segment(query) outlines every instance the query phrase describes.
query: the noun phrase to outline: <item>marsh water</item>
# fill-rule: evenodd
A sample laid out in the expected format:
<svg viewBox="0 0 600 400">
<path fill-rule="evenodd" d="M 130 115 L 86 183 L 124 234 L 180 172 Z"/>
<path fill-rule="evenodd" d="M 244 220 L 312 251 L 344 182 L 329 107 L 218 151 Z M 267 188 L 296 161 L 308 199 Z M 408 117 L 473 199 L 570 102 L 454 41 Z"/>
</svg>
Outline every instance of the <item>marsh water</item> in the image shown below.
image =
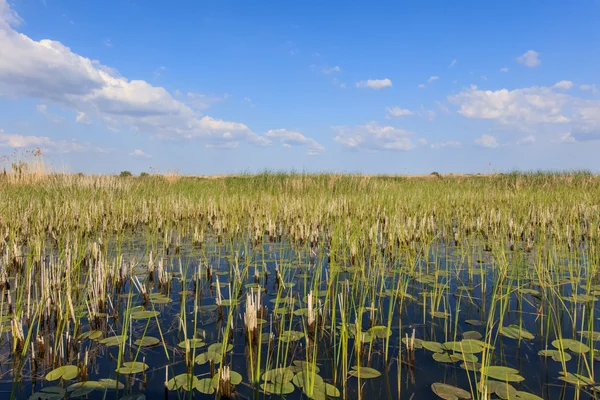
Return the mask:
<svg viewBox="0 0 600 400">
<path fill-rule="evenodd" d="M 125 277 L 109 285 L 106 308 L 94 314 L 90 309 L 91 298 L 88 276 L 99 264 L 90 255 L 81 258 L 80 286 L 72 300 L 80 325 L 75 336 L 57 332 L 69 332 L 52 320 L 38 329 L 45 344 L 43 355 L 38 342 L 31 338 L 28 348 L 11 349 L 9 319 L 3 317 L 0 398 L 28 399 L 75 398 L 103 399 L 214 398 L 217 393 L 205 394 L 193 387 L 168 390 L 166 381 L 188 372 L 200 379 L 210 378 L 219 371 L 219 363 L 193 361 L 226 339 L 233 348 L 221 360 L 243 379 L 233 386 L 232 398 L 280 398 L 261 389 L 262 378 L 252 384 L 259 364 L 261 371 L 303 365 L 300 361 L 316 364 L 319 377 L 339 390 L 325 392 L 327 398 L 372 399 L 419 399 L 436 398 L 430 385 L 442 382 L 465 390 L 477 398 L 481 351 L 461 352 L 442 344 L 469 339 L 492 344 L 487 365 L 513 367 L 523 379 L 510 380 L 511 388 L 502 398 L 523 398 L 525 392 L 549 399 L 594 397 L 591 382 L 575 384 L 558 379 L 564 370 L 591 378 L 600 378 L 588 354 L 566 351 L 569 361 L 538 355 L 541 350 L 556 349 L 551 344 L 559 334 L 593 348 L 593 333 L 587 324 L 583 335 L 577 333 L 584 320 L 600 332 L 596 315 L 600 286 L 584 286 L 585 252 L 576 250 L 566 255 L 525 251 L 486 251 L 481 245 L 461 246 L 436 241 L 428 246 L 413 244 L 404 255 L 394 254 L 332 257 L 324 247 L 278 241 L 227 243 L 208 237 L 200 247 L 187 240 L 177 245 L 148 246 L 144 237 L 121 244 L 111 244 L 103 262 L 116 264 Z M 259 313 L 259 344 L 249 342 L 244 320 L 248 293 L 259 293 L 263 307 Z M 81 368 L 75 378 L 49 381 L 46 376 L 60 365 L 76 365 Z M 560 284 L 551 292 L 541 282 L 535 266 L 541 260 Z M 148 365 L 144 372 L 120 374 L 118 362 L 139 361 Z M 314 332 L 306 324 L 307 295 L 312 292 L 317 317 Z M 123 385 L 118 388 L 101 388 L 76 382 L 115 379 Z M 342 351 L 340 301 L 343 305 L 348 336 L 347 351 Z M 64 255 L 49 250 L 42 263 L 64 263 Z M 307 398 L 304 390 L 293 382 L 293 392 L 281 396 L 290 399 Z M 357 364 L 366 368 L 360 379 L 349 371 Z M 149 273 L 149 263 L 162 263 L 162 271 Z M 111 343 L 104 339 L 125 334 L 124 340 Z M 420 340 L 439 343 L 442 348 L 431 345 L 424 349 Z M 135 345 L 135 341 L 146 337 L 148 346 Z M 9 284 L 23 284 L 14 276 L 9 276 Z M 223 301 L 218 307 L 217 280 Z M 407 348 L 409 342 L 416 343 L 414 351 Z M 501 393 L 487 393 L 493 398 L 500 398 Z M 143 310 L 154 311 L 150 316 L 138 312 Z M 357 347 L 358 329 L 363 336 Z M 196 344 L 186 347 L 186 338 Z M 345 355 L 348 371 L 342 368 Z M 6 292 L 3 305 L 7 316 Z M 86 376 L 80 370 L 86 365 Z"/>
</svg>

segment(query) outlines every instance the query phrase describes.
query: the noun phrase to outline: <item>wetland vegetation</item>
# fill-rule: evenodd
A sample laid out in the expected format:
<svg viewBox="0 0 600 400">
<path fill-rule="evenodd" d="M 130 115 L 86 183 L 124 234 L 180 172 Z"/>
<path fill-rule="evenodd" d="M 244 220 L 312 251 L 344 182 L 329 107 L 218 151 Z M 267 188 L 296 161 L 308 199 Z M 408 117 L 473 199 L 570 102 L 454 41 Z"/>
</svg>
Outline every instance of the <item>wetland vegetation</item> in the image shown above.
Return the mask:
<svg viewBox="0 0 600 400">
<path fill-rule="evenodd" d="M 595 398 L 600 390 L 600 375 L 595 373 L 600 357 L 598 299 L 600 295 L 600 178 L 586 173 L 553 173 L 409 178 L 387 176 L 278 174 L 274 173 L 209 179 L 172 176 L 105 176 L 10 174 L 0 175 L 0 390 L 3 399 L 142 399 L 146 398 L 339 399 L 405 398 L 484 399 Z"/>
</svg>

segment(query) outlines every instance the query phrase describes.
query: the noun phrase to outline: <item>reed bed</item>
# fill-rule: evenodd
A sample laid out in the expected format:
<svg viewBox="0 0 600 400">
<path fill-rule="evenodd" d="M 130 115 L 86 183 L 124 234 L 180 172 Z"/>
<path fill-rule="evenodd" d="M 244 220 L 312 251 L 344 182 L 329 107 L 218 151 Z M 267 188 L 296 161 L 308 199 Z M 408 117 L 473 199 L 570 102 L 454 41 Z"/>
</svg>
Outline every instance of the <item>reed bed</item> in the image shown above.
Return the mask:
<svg viewBox="0 0 600 400">
<path fill-rule="evenodd" d="M 89 176 L 66 174 L 0 174 L 0 390 L 11 398 L 56 399 L 84 397 L 96 399 L 191 398 L 395 398 L 492 399 L 595 398 L 600 390 L 595 365 L 600 359 L 595 343 L 600 340 L 598 319 L 600 216 L 600 178 L 584 172 L 412 178 L 385 176 L 268 173 L 217 178 L 147 176 L 143 177 Z"/>
</svg>

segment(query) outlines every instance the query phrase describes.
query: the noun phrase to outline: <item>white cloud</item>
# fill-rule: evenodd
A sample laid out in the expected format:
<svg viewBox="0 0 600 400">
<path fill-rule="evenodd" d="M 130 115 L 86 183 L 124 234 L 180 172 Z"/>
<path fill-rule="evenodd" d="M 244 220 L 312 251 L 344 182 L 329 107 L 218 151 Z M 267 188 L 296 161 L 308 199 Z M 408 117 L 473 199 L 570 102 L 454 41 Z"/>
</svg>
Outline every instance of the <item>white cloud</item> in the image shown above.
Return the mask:
<svg viewBox="0 0 600 400">
<path fill-rule="evenodd" d="M 420 84 L 419 83 L 418 88 L 424 88 L 427 86 L 424 84 Z"/>
<path fill-rule="evenodd" d="M 386 110 L 387 115 L 393 117 L 397 117 L 410 116 L 414 114 L 413 112 L 407 109 L 403 109 L 399 107 L 387 107 Z"/>
<path fill-rule="evenodd" d="M 553 85 L 553 88 L 567 90 L 571 89 L 573 86 L 574 85 L 572 81 L 564 80 L 562 80 Z"/>
<path fill-rule="evenodd" d="M 256 143 L 255 135 L 245 124 L 220 120 L 201 115 L 194 107 L 202 107 L 209 103 L 206 98 L 186 98 L 192 105 L 175 98 L 164 88 L 152 85 L 144 80 L 129 80 L 110 67 L 75 53 L 61 42 L 45 39 L 37 41 L 12 29 L 20 20 L 5 0 L 0 0 L 0 96 L 33 98 L 45 103 L 50 103 L 90 116 L 97 116 L 104 120 L 108 129 L 119 130 L 123 127 L 162 138 L 175 139 L 196 139 L 210 145 L 222 145 L 226 143 Z"/>
<path fill-rule="evenodd" d="M 509 70 L 509 68 L 505 67 L 504 67 L 500 69 L 500 72 L 507 73 Z"/>
<path fill-rule="evenodd" d="M 62 123 L 64 120 L 64 118 L 55 114 L 54 114 L 48 110 L 48 108 L 46 104 L 38 104 L 37 106 L 36 104 L 36 109 L 39 113 L 43 115 L 49 120 L 53 123 Z"/>
<path fill-rule="evenodd" d="M 541 60 L 539 58 L 540 54 L 537 52 L 533 50 L 529 50 L 522 55 L 518 57 L 517 56 L 517 61 L 522 64 L 530 68 L 539 66 L 541 64 Z"/>
<path fill-rule="evenodd" d="M 437 149 L 446 148 L 458 148 L 462 146 L 461 142 L 454 140 L 448 140 L 450 141 L 439 142 L 431 144 L 431 148 Z"/>
<path fill-rule="evenodd" d="M 533 135 L 529 135 L 527 136 L 522 138 L 517 141 L 517 145 L 529 145 L 535 143 L 536 139 L 537 138 Z"/>
<path fill-rule="evenodd" d="M 139 149 L 135 149 L 133 152 L 129 153 L 129 155 L 135 158 L 145 159 L 149 159 L 153 157 Z"/>
<path fill-rule="evenodd" d="M 356 85 L 357 88 L 369 88 L 378 90 L 381 89 L 388 87 L 392 87 L 392 82 L 390 79 L 386 78 L 384 79 L 379 79 L 371 80 L 371 79 L 364 81 L 357 82 Z"/>
<path fill-rule="evenodd" d="M 452 68 L 453 67 L 457 64 L 457 60 L 456 59 L 452 60 L 452 61 L 448 67 L 448 68 Z"/>
<path fill-rule="evenodd" d="M 523 131 L 530 131 L 539 130 L 541 125 L 546 131 L 555 133 L 569 128 L 573 137 L 579 141 L 600 139 L 600 100 L 589 100 L 567 94 L 552 87 L 532 87 L 512 90 L 504 89 L 493 91 L 488 91 L 479 90 L 475 85 L 458 94 L 448 97 L 449 101 L 460 106 L 458 113 L 468 118 L 494 120 L 508 127 Z"/>
<path fill-rule="evenodd" d="M 428 80 L 427 82 L 431 84 L 432 83 L 436 81 L 437 80 L 439 80 L 439 77 L 437 76 L 431 76 Z"/>
<path fill-rule="evenodd" d="M 437 114 L 434 110 L 430 110 L 426 109 L 422 104 L 417 114 L 422 117 L 424 117 L 430 120 L 431 121 L 435 120 Z"/>
<path fill-rule="evenodd" d="M 491 148 L 496 148 L 500 145 L 499 144 L 497 140 L 496 137 L 489 135 L 485 134 L 474 140 L 476 142 L 474 143 L 480 147 Z"/>
<path fill-rule="evenodd" d="M 408 150 L 413 149 L 415 145 L 410 138 L 413 132 L 408 131 L 390 126 L 381 126 L 376 122 L 371 122 L 364 125 L 351 127 L 345 126 L 336 126 L 332 127 L 335 134 L 334 138 L 337 142 L 350 149 L 371 151 L 388 150 Z"/>
<path fill-rule="evenodd" d="M 306 137 L 301 133 L 284 129 L 277 129 L 275 130 L 270 130 L 265 133 L 265 138 L 272 141 L 280 144 L 285 147 L 293 147 L 297 146 L 308 147 L 308 155 L 316 155 L 321 153 L 326 149 L 313 139 Z"/>
<path fill-rule="evenodd" d="M 84 124 L 91 124 L 91 121 L 85 112 L 79 111 L 76 117 L 76 122 Z"/>
<path fill-rule="evenodd" d="M 323 69 L 323 73 L 326 74 L 331 74 L 337 72 L 341 72 L 341 68 L 339 66 L 336 66 L 332 67 L 324 67 Z"/>
<path fill-rule="evenodd" d="M 103 41 L 103 44 L 107 47 L 112 47 L 113 45 L 110 39 L 107 39 Z"/>
<path fill-rule="evenodd" d="M 563 109 L 569 101 L 569 97 L 564 94 L 554 92 L 550 87 L 534 87 L 514 90 L 502 89 L 494 91 L 488 90 L 480 90 L 473 84 L 469 89 L 448 98 L 450 102 L 460 105 L 459 114 L 469 118 L 487 119 L 498 120 L 503 123 L 564 123 L 569 122 L 569 118 L 564 115 Z"/>
<path fill-rule="evenodd" d="M 42 136 L 31 136 L 16 134 L 9 134 L 0 129 L 0 148 L 15 148 L 19 149 L 34 148 L 39 148 L 46 152 L 55 153 L 60 153 L 83 152 L 89 151 L 98 152 L 107 152 L 107 150 L 92 146 L 87 143 L 80 143 L 74 140 L 70 141 L 61 140 L 57 141 L 54 141 L 48 137 Z"/>
</svg>

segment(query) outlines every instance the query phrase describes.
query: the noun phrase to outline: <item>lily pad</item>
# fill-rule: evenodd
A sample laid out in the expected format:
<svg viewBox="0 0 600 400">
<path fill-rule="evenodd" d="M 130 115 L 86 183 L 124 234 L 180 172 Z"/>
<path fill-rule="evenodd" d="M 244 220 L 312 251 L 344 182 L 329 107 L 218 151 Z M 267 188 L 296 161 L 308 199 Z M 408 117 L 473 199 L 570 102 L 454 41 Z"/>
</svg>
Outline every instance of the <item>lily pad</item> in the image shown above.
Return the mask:
<svg viewBox="0 0 600 400">
<path fill-rule="evenodd" d="M 359 377 L 362 379 L 370 379 L 375 378 L 381 376 L 380 372 L 372 368 L 368 367 L 360 367 L 354 366 L 349 372 L 350 375 L 355 377 Z"/>
<path fill-rule="evenodd" d="M 151 336 L 145 336 L 142 338 L 138 339 L 133 343 L 136 345 L 142 347 L 150 347 L 158 345 L 161 341 L 159 339 Z"/>
<path fill-rule="evenodd" d="M 36 392 L 29 397 L 29 400 L 60 400 L 64 398 L 66 393 L 65 389 L 55 386 L 48 387 L 42 388 L 37 392 Z"/>
<path fill-rule="evenodd" d="M 266 382 L 260 385 L 260 386 L 264 393 L 268 394 L 277 395 L 284 395 L 291 394 L 295 389 L 293 384 L 289 382 L 280 382 L 276 383 Z"/>
<path fill-rule="evenodd" d="M 113 346 L 119 346 L 124 343 L 125 343 L 128 337 L 127 335 L 117 335 L 115 336 L 111 336 L 103 339 L 98 342 L 101 344 L 103 344 L 110 347 Z"/>
<path fill-rule="evenodd" d="M 161 313 L 157 311 L 150 311 L 144 310 L 146 311 L 138 311 L 131 313 L 131 318 L 134 320 L 139 320 L 148 319 L 156 317 Z"/>
<path fill-rule="evenodd" d="M 520 382 L 525 379 L 519 375 L 519 371 L 515 369 L 507 367 L 501 366 L 489 366 L 487 367 L 483 367 L 481 371 L 483 375 L 485 375 L 493 379 L 504 382 Z"/>
<path fill-rule="evenodd" d="M 433 383 L 431 386 L 432 391 L 439 397 L 446 400 L 467 399 L 471 399 L 471 394 L 465 390 L 454 386 L 442 383 Z"/>
<path fill-rule="evenodd" d="M 499 333 L 504 336 L 513 339 L 517 340 L 526 339 L 530 339 L 528 340 L 534 339 L 534 335 L 529 332 L 523 328 L 516 325 L 510 325 L 499 329 Z"/>
<path fill-rule="evenodd" d="M 558 349 L 568 349 L 573 352 L 580 354 L 586 353 L 591 349 L 586 345 L 579 341 L 571 339 L 562 339 L 557 339 L 552 342 L 552 346 Z"/>
<path fill-rule="evenodd" d="M 197 381 L 195 388 L 197 390 L 201 393 L 210 395 L 214 393 L 215 389 L 212 385 L 212 378 L 205 378 Z"/>
<path fill-rule="evenodd" d="M 62 366 L 51 371 L 46 375 L 46 380 L 50 381 L 54 381 L 59 379 L 68 380 L 74 379 L 79 373 L 79 367 L 72 365 L 65 365 L 67 366 Z"/>
<path fill-rule="evenodd" d="M 118 368 L 116 371 L 120 374 L 128 375 L 133 374 L 140 373 L 148 369 L 148 365 L 142 362 L 124 362 L 122 367 Z"/>
<path fill-rule="evenodd" d="M 197 387 L 199 381 L 197 377 L 193 375 L 184 373 L 176 376 L 167 382 L 167 386 L 168 390 L 175 390 L 180 389 L 190 390 Z"/>
</svg>

